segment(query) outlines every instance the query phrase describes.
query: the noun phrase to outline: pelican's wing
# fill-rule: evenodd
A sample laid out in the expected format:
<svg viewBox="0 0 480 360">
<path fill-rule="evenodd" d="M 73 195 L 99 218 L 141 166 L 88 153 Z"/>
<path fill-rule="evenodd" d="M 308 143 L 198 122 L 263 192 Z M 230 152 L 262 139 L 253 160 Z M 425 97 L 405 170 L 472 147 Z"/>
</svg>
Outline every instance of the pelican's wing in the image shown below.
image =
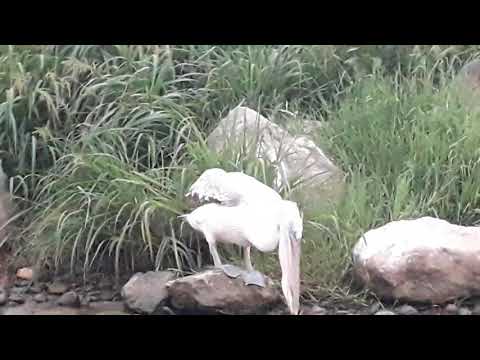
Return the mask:
<svg viewBox="0 0 480 360">
<path fill-rule="evenodd" d="M 228 184 L 226 180 L 226 173 L 224 170 L 215 168 L 204 171 L 201 175 L 190 187 L 186 197 L 194 198 L 196 201 L 203 202 L 215 201 L 223 204 L 231 202 L 235 197 L 228 188 Z"/>
<path fill-rule="evenodd" d="M 228 173 L 221 169 L 214 168 L 205 171 L 191 186 L 186 196 L 191 197 L 200 202 L 207 202 L 214 201 L 227 206 L 232 206 L 251 201 L 257 201 L 266 197 L 281 197 L 274 190 L 252 177 L 239 172 L 232 173 Z"/>
</svg>

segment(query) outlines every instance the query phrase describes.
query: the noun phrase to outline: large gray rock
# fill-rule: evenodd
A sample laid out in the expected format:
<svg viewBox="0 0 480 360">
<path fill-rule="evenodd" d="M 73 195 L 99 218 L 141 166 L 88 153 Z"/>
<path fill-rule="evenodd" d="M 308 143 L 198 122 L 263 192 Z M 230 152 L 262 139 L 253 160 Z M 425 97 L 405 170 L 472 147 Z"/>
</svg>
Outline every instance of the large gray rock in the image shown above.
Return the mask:
<svg viewBox="0 0 480 360">
<path fill-rule="evenodd" d="M 257 314 L 264 313 L 282 301 L 281 296 L 277 288 L 274 287 L 272 280 L 267 278 L 267 286 L 263 288 L 253 285 L 245 285 L 241 277 L 234 279 L 228 277 L 221 270 L 215 269 L 210 269 L 199 273 L 181 278 L 171 281 L 167 284 L 171 305 L 177 309 L 189 313 L 208 313 L 231 314 Z"/>
<path fill-rule="evenodd" d="M 305 206 L 318 203 L 318 199 L 324 202 L 329 200 L 336 201 L 344 192 L 344 174 L 308 136 L 292 136 L 285 130 L 250 108 L 244 107 L 237 107 L 230 112 L 209 135 L 207 141 L 209 147 L 217 152 L 221 152 L 227 149 L 247 149 L 255 156 L 275 166 L 277 170 L 276 184 L 276 190 L 283 188 L 294 188 L 293 198 Z"/>
<path fill-rule="evenodd" d="M 465 64 L 456 77 L 454 83 L 454 88 L 455 94 L 459 97 L 462 102 L 469 110 L 473 110 L 477 111 L 480 110 L 480 60 L 474 60 L 466 64 Z"/>
<path fill-rule="evenodd" d="M 474 60 L 464 65 L 465 66 L 461 69 L 457 78 L 459 80 L 472 91 L 480 90 L 480 60 Z"/>
<path fill-rule="evenodd" d="M 459 298 L 480 295 L 480 228 L 455 225 L 443 220 L 430 217 L 424 217 L 414 220 L 407 220 L 395 221 L 367 232 L 358 241 L 353 250 L 354 271 L 363 284 L 382 298 L 439 304 Z"/>
<path fill-rule="evenodd" d="M 129 309 L 139 313 L 150 314 L 154 313 L 157 308 L 167 299 L 168 295 L 166 283 L 174 278 L 174 274 L 167 271 L 156 272 L 151 271 L 144 273 L 137 273 L 124 285 L 121 291 L 121 295 L 124 300 L 125 304 Z"/>
<path fill-rule="evenodd" d="M 304 120 L 302 121 L 303 133 L 306 135 L 314 135 L 322 129 L 323 125 L 322 123 L 318 121 L 308 120 Z"/>
</svg>

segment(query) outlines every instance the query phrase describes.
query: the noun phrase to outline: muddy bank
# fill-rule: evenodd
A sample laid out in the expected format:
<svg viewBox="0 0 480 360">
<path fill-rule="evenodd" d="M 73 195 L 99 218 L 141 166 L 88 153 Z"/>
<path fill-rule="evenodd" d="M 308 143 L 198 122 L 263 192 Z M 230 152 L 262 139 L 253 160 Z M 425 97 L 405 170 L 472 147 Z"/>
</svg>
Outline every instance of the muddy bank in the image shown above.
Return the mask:
<svg viewBox="0 0 480 360">
<path fill-rule="evenodd" d="M 0 288 L 0 315 L 134 315 L 139 313 L 126 306 L 126 300 L 121 296 L 123 286 L 129 281 L 129 277 L 122 278 L 117 284 L 113 277 L 102 274 L 93 274 L 86 280 L 69 276 L 57 277 L 43 277 L 41 281 L 36 279 L 23 279 L 3 271 L 2 281 Z M 475 315 L 480 314 L 480 299 L 472 299 L 440 306 L 416 304 L 382 303 L 372 300 L 363 305 L 355 305 L 351 303 L 332 302 L 327 299 L 319 302 L 302 303 L 301 315 L 451 315 Z M 207 315 L 208 312 L 180 310 L 168 301 L 157 308 L 152 314 L 157 315 Z M 268 315 L 289 315 L 288 309 L 282 302 L 265 313 Z M 17 275 L 29 277 L 29 271 L 21 271 Z"/>
<path fill-rule="evenodd" d="M 0 307 L 0 315 L 136 315 L 136 313 L 128 309 L 120 295 L 120 291 L 111 286 L 105 286 L 109 281 L 104 280 L 96 285 L 88 284 L 84 286 L 78 286 L 75 282 L 55 281 L 43 283 L 28 284 L 21 280 L 17 280 L 7 292 L 5 301 Z M 382 304 L 378 302 L 372 302 L 367 306 L 346 306 L 337 304 L 333 305 L 327 301 L 316 303 L 303 304 L 301 315 L 315 316 L 320 315 L 473 315 L 480 314 L 480 301 L 473 300 L 468 302 L 448 304 L 444 306 L 414 305 L 404 304 Z M 206 315 L 206 313 L 179 312 L 167 303 L 156 311 L 153 315 Z M 268 312 L 267 315 L 289 315 L 286 306 L 280 305 L 278 307 Z"/>
</svg>

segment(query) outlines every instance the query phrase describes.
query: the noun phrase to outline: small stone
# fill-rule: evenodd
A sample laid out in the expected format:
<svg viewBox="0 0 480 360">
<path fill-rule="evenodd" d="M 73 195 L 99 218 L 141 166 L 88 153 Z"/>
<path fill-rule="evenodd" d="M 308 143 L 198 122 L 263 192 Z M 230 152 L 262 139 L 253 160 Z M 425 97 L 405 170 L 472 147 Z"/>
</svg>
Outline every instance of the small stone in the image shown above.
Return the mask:
<svg viewBox="0 0 480 360">
<path fill-rule="evenodd" d="M 470 309 L 463 307 L 458 310 L 458 315 L 472 315 L 472 311 Z"/>
<path fill-rule="evenodd" d="M 413 307 L 414 306 L 407 305 L 403 305 L 396 309 L 396 312 L 401 315 L 413 315 L 418 314 L 418 310 Z"/>
<path fill-rule="evenodd" d="M 476 303 L 473 309 L 473 315 L 480 315 L 480 302 L 478 303 Z"/>
<path fill-rule="evenodd" d="M 116 294 L 112 291 L 107 290 L 103 291 L 99 294 L 99 299 L 102 301 L 109 301 L 113 299 L 115 295 Z"/>
<path fill-rule="evenodd" d="M 90 300 L 88 296 L 82 296 L 80 299 L 80 306 L 88 306 L 90 304 Z"/>
<path fill-rule="evenodd" d="M 9 299 L 11 301 L 20 304 L 24 303 L 25 301 L 24 297 L 19 294 L 15 293 L 11 293 L 13 294 L 10 294 Z"/>
<path fill-rule="evenodd" d="M 324 307 L 317 306 L 319 305 L 315 305 L 310 307 L 305 307 L 301 313 L 303 315 L 324 315 L 328 312 L 327 311 Z"/>
<path fill-rule="evenodd" d="M 374 304 L 369 308 L 369 312 L 372 314 L 374 314 L 380 310 L 381 306 L 381 304 L 380 303 L 376 303 Z"/>
<path fill-rule="evenodd" d="M 39 286 L 37 285 L 36 285 L 29 287 L 27 290 L 27 292 L 33 294 L 37 294 L 42 292 L 42 288 Z"/>
<path fill-rule="evenodd" d="M 65 293 L 69 290 L 69 286 L 66 284 L 62 282 L 56 282 L 49 284 L 47 287 L 47 292 L 50 294 L 57 295 L 61 295 Z"/>
<path fill-rule="evenodd" d="M 20 287 L 25 287 L 29 285 L 30 283 L 31 285 L 31 281 L 25 280 L 16 280 L 15 282 L 15 286 Z"/>
<path fill-rule="evenodd" d="M 159 314 L 160 313 L 162 315 L 175 315 L 175 314 L 169 307 L 165 306 L 161 307 Z"/>
<path fill-rule="evenodd" d="M 104 290 L 108 289 L 112 287 L 112 285 L 111 281 L 107 278 L 103 278 L 99 281 L 98 286 L 98 288 L 102 290 Z"/>
<path fill-rule="evenodd" d="M 337 310 L 336 313 L 338 315 L 352 315 L 352 312 L 347 310 Z"/>
<path fill-rule="evenodd" d="M 7 292 L 4 288 L 0 288 L 0 306 L 2 306 L 6 304 L 8 300 L 8 296 Z"/>
<path fill-rule="evenodd" d="M 325 315 L 327 313 L 327 309 L 326 309 L 323 307 L 322 307 L 315 305 L 310 309 L 311 315 Z"/>
<path fill-rule="evenodd" d="M 111 310 L 113 311 L 105 311 L 96 313 L 93 315 L 101 315 L 105 316 L 112 315 L 123 315 L 121 316 L 129 315 L 129 314 L 123 311 L 117 311 Z"/>
<path fill-rule="evenodd" d="M 268 312 L 268 315 L 276 316 L 281 315 L 289 315 L 288 310 L 283 307 L 276 307 L 276 308 Z M 306 315 L 305 313 L 301 311 L 300 314 L 301 315 Z"/>
<path fill-rule="evenodd" d="M 57 295 L 49 295 L 51 294 L 47 295 L 47 300 L 51 302 L 56 302 L 59 298 L 59 296 Z"/>
<path fill-rule="evenodd" d="M 396 315 L 393 311 L 385 310 L 380 310 L 375 313 L 375 315 Z"/>
<path fill-rule="evenodd" d="M 25 289 L 21 287 L 17 286 L 15 286 L 10 288 L 10 294 L 23 294 L 25 293 Z"/>
<path fill-rule="evenodd" d="M 36 282 L 34 286 L 40 289 L 42 290 L 40 291 L 47 290 L 48 286 L 46 283 L 38 282 L 37 284 Z"/>
<path fill-rule="evenodd" d="M 75 307 L 79 307 L 81 305 L 79 296 L 73 291 L 70 291 L 65 293 L 57 300 L 57 304 L 63 306 Z"/>
<path fill-rule="evenodd" d="M 125 312 L 125 307 L 123 303 L 124 302 L 116 301 L 117 302 L 111 301 L 106 301 L 102 302 L 98 302 L 90 304 L 88 312 L 94 312 L 92 313 L 116 311 L 117 312 Z"/>
<path fill-rule="evenodd" d="M 46 302 L 47 301 L 47 297 L 46 295 L 42 293 L 39 293 L 33 296 L 33 300 L 38 303 Z"/>
<path fill-rule="evenodd" d="M 87 295 L 88 298 L 90 302 L 95 302 L 100 300 L 101 291 L 90 291 Z"/>
<path fill-rule="evenodd" d="M 456 313 L 458 310 L 458 308 L 456 304 L 449 304 L 445 307 L 445 311 L 449 313 Z"/>
<path fill-rule="evenodd" d="M 32 281 L 34 273 L 32 268 L 26 267 L 18 269 L 18 270 L 16 274 L 17 278 L 24 280 Z"/>
</svg>

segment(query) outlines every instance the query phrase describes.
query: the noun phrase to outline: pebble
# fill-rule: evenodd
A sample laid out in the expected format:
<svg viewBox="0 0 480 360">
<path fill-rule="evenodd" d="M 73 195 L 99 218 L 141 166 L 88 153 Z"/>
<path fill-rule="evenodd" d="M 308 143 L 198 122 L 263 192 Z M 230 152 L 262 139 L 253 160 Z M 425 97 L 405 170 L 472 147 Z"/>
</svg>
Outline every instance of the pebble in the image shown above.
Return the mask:
<svg viewBox="0 0 480 360">
<path fill-rule="evenodd" d="M 31 281 L 25 280 L 16 280 L 15 282 L 15 286 L 20 287 L 25 287 L 31 284 Z"/>
<path fill-rule="evenodd" d="M 65 293 L 57 300 L 57 304 L 62 306 L 79 307 L 81 304 L 79 296 L 73 291 L 70 291 Z"/>
<path fill-rule="evenodd" d="M 445 311 L 451 313 L 455 313 L 459 310 L 458 309 L 457 305 L 452 303 L 453 304 L 449 304 L 445 307 Z"/>
<path fill-rule="evenodd" d="M 24 303 L 25 302 L 25 298 L 22 296 L 16 293 L 11 293 L 8 299 L 13 302 L 20 304 Z"/>
<path fill-rule="evenodd" d="M 13 293 L 16 294 L 24 294 L 26 292 L 25 288 L 17 286 L 13 286 L 15 287 L 10 288 L 10 293 L 13 294 Z"/>
<path fill-rule="evenodd" d="M 163 315 L 175 315 L 175 314 L 169 307 L 165 306 L 161 308 L 161 311 Z"/>
<path fill-rule="evenodd" d="M 29 287 L 27 290 L 27 292 L 33 294 L 37 294 L 42 292 L 42 288 L 39 286 L 37 285 L 36 285 Z"/>
<path fill-rule="evenodd" d="M 475 315 L 480 315 L 480 303 L 479 303 L 475 304 L 475 305 L 473 309 L 473 312 L 471 312 Z"/>
<path fill-rule="evenodd" d="M 33 300 L 38 303 L 46 302 L 47 301 L 47 297 L 46 295 L 42 293 L 39 293 L 33 296 Z"/>
<path fill-rule="evenodd" d="M 24 267 L 17 270 L 16 277 L 23 280 L 31 281 L 33 278 L 33 269 L 28 267 Z"/>
<path fill-rule="evenodd" d="M 7 292 L 4 288 L 0 288 L 0 306 L 2 306 L 6 304 L 8 300 L 8 296 Z"/>
<path fill-rule="evenodd" d="M 374 304 L 369 308 L 369 312 L 372 314 L 374 314 L 378 312 L 381 308 L 381 304 L 380 303 L 376 303 Z"/>
<path fill-rule="evenodd" d="M 109 301 L 113 299 L 115 295 L 116 294 L 112 291 L 104 290 L 106 291 L 102 291 L 99 295 L 99 299 L 102 301 Z"/>
<path fill-rule="evenodd" d="M 131 315 L 123 311 L 117 311 L 111 310 L 113 311 L 107 311 L 99 312 L 93 315 L 104 315 L 102 316 L 109 315 L 117 315 L 115 316 L 121 315 L 125 316 L 126 315 Z M 169 314 L 163 314 L 166 315 L 171 315 Z M 175 315 L 174 313 L 173 315 Z"/>
<path fill-rule="evenodd" d="M 59 296 L 55 295 L 49 295 L 51 294 L 47 295 L 47 300 L 52 302 L 56 302 L 58 300 Z"/>
<path fill-rule="evenodd" d="M 83 306 L 89 306 L 90 302 L 90 300 L 88 296 L 82 296 L 80 300 L 80 305 Z"/>
<path fill-rule="evenodd" d="M 380 310 L 375 313 L 375 315 L 396 315 L 393 311 L 385 310 Z"/>
<path fill-rule="evenodd" d="M 112 284 L 110 280 L 107 278 L 103 278 L 99 281 L 98 286 L 98 288 L 102 290 L 105 290 L 111 288 Z"/>
<path fill-rule="evenodd" d="M 401 315 L 413 315 L 418 314 L 418 310 L 413 307 L 414 306 L 406 305 L 402 305 L 396 309 L 396 312 Z"/>
<path fill-rule="evenodd" d="M 276 308 L 269 312 L 268 315 L 276 316 L 281 315 L 288 315 L 288 312 L 282 308 Z M 301 315 L 304 315 L 302 312 Z"/>
<path fill-rule="evenodd" d="M 467 308 L 463 307 L 458 310 L 458 315 L 472 315 L 472 311 Z"/>
<path fill-rule="evenodd" d="M 338 315 L 351 315 L 352 313 L 351 311 L 345 310 L 337 310 L 336 313 Z"/>
<path fill-rule="evenodd" d="M 95 302 L 100 300 L 101 291 L 92 291 L 88 293 L 87 296 L 90 302 Z"/>
<path fill-rule="evenodd" d="M 315 305 L 311 307 L 305 307 L 303 311 L 302 310 L 302 315 L 325 315 L 327 312 L 328 311 L 324 308 L 317 305 Z"/>
<path fill-rule="evenodd" d="M 69 287 L 68 285 L 62 282 L 56 282 L 49 284 L 47 287 L 47 292 L 50 294 L 56 295 L 60 295 L 65 293 L 68 291 Z"/>
</svg>

